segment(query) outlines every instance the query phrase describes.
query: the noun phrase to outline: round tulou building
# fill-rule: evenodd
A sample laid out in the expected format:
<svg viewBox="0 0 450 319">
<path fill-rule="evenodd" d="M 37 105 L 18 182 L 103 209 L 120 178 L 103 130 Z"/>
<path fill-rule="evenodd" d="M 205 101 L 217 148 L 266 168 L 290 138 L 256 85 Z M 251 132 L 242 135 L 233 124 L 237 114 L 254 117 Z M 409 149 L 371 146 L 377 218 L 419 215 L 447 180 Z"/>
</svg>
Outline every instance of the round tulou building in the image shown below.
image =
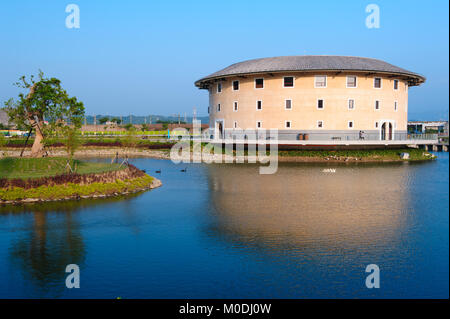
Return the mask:
<svg viewBox="0 0 450 319">
<path fill-rule="evenodd" d="M 337 56 L 284 56 L 258 59 L 237 63 L 194 82 L 196 86 L 209 92 L 210 135 L 215 139 L 231 138 L 236 133 L 246 129 L 261 130 L 277 129 L 279 143 L 298 143 L 337 144 L 352 141 L 359 143 L 387 143 L 407 140 L 412 137 L 407 134 L 408 88 L 424 83 L 426 77 L 376 59 L 359 57 Z"/>
</svg>

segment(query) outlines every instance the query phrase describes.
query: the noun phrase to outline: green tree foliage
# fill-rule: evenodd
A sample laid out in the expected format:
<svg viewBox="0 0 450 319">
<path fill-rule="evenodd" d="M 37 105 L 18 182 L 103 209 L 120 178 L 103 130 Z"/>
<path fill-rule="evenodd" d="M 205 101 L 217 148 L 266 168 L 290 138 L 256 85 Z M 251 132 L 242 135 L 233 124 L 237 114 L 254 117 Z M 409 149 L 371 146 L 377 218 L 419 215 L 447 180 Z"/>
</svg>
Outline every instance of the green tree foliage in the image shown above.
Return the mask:
<svg viewBox="0 0 450 319">
<path fill-rule="evenodd" d="M 106 117 L 101 118 L 99 120 L 99 124 L 103 125 L 104 124 L 107 122 L 108 122 L 108 118 Z"/>
<path fill-rule="evenodd" d="M 53 134 L 57 131 L 68 125 L 74 128 L 80 128 L 84 117 L 84 108 L 83 103 L 78 101 L 76 97 L 69 97 L 68 93 L 61 87 L 61 80 L 54 78 L 46 78 L 41 70 L 37 79 L 32 75 L 28 81 L 23 75 L 15 85 L 24 90 L 28 91 L 28 94 L 20 93 L 17 100 L 11 99 L 4 103 L 7 108 L 10 119 L 19 127 L 27 129 L 33 128 L 35 132 L 35 137 L 32 149 L 31 156 L 36 157 L 42 156 L 44 144 L 44 137 Z M 46 126 L 44 123 L 44 119 L 49 122 Z"/>
<path fill-rule="evenodd" d="M 3 148 L 7 143 L 7 141 L 3 133 L 0 132 L 0 150 L 4 149 Z"/>
</svg>

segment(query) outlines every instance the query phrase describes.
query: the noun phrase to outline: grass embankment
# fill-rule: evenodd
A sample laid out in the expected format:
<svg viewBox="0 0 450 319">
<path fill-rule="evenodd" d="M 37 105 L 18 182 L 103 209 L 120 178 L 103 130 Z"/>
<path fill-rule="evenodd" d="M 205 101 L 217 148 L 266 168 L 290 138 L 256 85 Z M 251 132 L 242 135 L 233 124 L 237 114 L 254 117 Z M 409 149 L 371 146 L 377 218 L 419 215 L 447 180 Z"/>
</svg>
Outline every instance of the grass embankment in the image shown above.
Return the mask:
<svg viewBox="0 0 450 319">
<path fill-rule="evenodd" d="M 68 173 L 68 168 L 66 167 L 67 159 L 63 158 L 5 158 L 0 160 L 0 178 L 7 178 L 11 179 L 18 178 L 26 179 L 31 178 L 46 177 L 60 175 Z M 100 173 L 104 172 L 113 171 L 120 169 L 119 164 L 98 163 L 90 162 L 86 162 L 77 160 L 73 160 L 71 166 L 76 169 L 75 173 L 82 174 Z"/>
<path fill-rule="evenodd" d="M 351 159 L 379 161 L 400 161 L 402 160 L 400 156 L 401 153 L 409 153 L 409 159 L 405 159 L 404 161 L 413 161 L 428 160 L 434 158 L 432 154 L 426 151 L 419 149 L 408 148 L 406 149 L 386 149 L 376 150 L 378 149 L 370 150 L 335 150 L 337 151 L 329 150 L 320 151 L 308 150 L 291 150 L 287 151 L 281 150 L 279 152 L 279 156 L 284 157 L 300 157 L 329 159 Z"/>
<path fill-rule="evenodd" d="M 78 164 L 76 173 L 67 174 L 65 169 L 66 159 L 62 158 L 43 158 L 37 159 L 25 158 L 7 159 L 0 159 L 0 202 L 41 201 L 98 197 L 104 197 L 129 193 L 151 188 L 154 179 L 132 165 L 119 167 L 119 164 L 97 163 L 74 161 Z"/>
<path fill-rule="evenodd" d="M 130 147 L 130 140 L 125 137 L 80 137 L 80 147 Z M 136 137 L 131 143 L 133 144 L 132 147 L 140 148 L 155 149 L 170 149 L 174 143 L 169 141 L 167 142 L 163 142 L 155 141 L 149 138 L 145 139 Z M 5 147 L 10 148 L 21 148 L 25 146 L 26 139 L 22 137 L 14 137 L 7 140 Z M 48 138 L 46 141 L 46 147 L 63 147 L 64 143 L 60 139 L 54 138 Z M 32 148 L 31 147 L 35 139 L 31 138 L 26 145 L 26 147 Z"/>
<path fill-rule="evenodd" d="M 279 161 L 289 161 L 311 162 L 334 161 L 363 161 L 367 162 L 386 161 L 421 161 L 434 159 L 437 157 L 425 150 L 410 148 L 404 149 L 383 149 L 361 150 L 278 150 Z M 246 156 L 257 156 L 259 151 L 248 151 L 246 150 L 242 153 Z M 409 153 L 409 159 L 401 159 L 401 153 Z M 226 154 L 226 149 L 222 148 L 222 154 Z M 266 151 L 265 155 L 270 155 L 269 151 Z M 233 151 L 233 155 L 236 155 L 236 151 Z M 214 150 L 211 150 L 212 155 Z"/>
</svg>

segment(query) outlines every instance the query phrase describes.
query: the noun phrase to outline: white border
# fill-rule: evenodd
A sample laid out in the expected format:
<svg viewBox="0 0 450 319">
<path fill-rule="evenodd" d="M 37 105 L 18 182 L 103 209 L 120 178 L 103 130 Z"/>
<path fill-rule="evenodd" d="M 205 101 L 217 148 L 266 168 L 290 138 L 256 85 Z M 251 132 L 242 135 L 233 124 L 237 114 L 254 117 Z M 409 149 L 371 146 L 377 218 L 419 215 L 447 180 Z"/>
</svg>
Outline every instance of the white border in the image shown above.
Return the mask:
<svg viewBox="0 0 450 319">
<path fill-rule="evenodd" d="M 263 129 L 263 121 L 261 120 L 257 120 L 255 124 L 256 129 L 258 130 L 259 129 Z M 261 124 L 261 127 L 258 127 L 258 122 L 262 123 Z"/>
<path fill-rule="evenodd" d="M 315 75 L 314 78 L 314 88 L 327 88 L 328 81 L 327 76 L 328 75 Z M 316 77 L 325 77 L 325 86 L 321 86 L 317 87 L 316 84 Z"/>
<path fill-rule="evenodd" d="M 222 82 L 218 82 L 216 88 L 216 93 L 218 94 L 222 93 L 223 89 L 223 87 Z M 219 85 L 220 83 L 221 90 L 219 93 Z"/>
<path fill-rule="evenodd" d="M 316 109 L 319 110 L 324 110 L 325 108 L 325 99 L 321 98 L 318 98 L 316 102 Z M 322 105 L 322 109 L 321 107 L 320 109 L 318 104 L 319 100 L 322 100 L 323 101 Z"/>
<path fill-rule="evenodd" d="M 395 140 L 395 133 L 396 129 L 395 120 L 389 119 L 384 119 L 379 121 L 379 139 L 382 140 L 382 127 L 384 123 L 391 123 L 392 125 L 392 139 L 390 140 Z M 386 141 L 391 141 L 387 139 L 386 139 Z"/>
<path fill-rule="evenodd" d="M 325 125 L 324 126 L 324 121 L 322 120 L 317 120 L 316 127 L 318 129 L 323 129 Z M 319 122 L 322 122 L 322 127 L 319 127 Z"/>
<path fill-rule="evenodd" d="M 349 98 L 347 101 L 347 109 L 350 111 L 352 111 L 356 109 L 356 100 L 353 98 Z M 350 109 L 350 106 L 349 101 L 352 100 L 353 100 L 353 109 Z"/>
<path fill-rule="evenodd" d="M 351 121 L 348 121 L 348 129 L 354 129 L 355 127 L 355 122 L 353 120 L 349 120 Z M 350 123 L 352 123 L 352 127 L 350 127 Z"/>
<path fill-rule="evenodd" d="M 376 89 L 382 89 L 383 87 L 383 78 L 381 77 L 374 77 L 373 80 L 373 88 Z M 375 87 L 375 79 L 379 79 L 378 78 L 380 79 L 380 86 L 379 88 Z"/>
<path fill-rule="evenodd" d="M 284 102 L 284 109 L 290 111 L 293 109 L 293 100 L 290 98 L 288 98 L 284 100 L 285 104 Z M 291 102 L 291 108 L 287 108 L 286 103 L 289 99 Z"/>
<path fill-rule="evenodd" d="M 286 119 L 284 128 L 287 129 L 292 129 L 292 121 L 288 120 L 287 121 Z M 290 127 L 287 127 L 287 123 L 289 122 L 290 123 Z"/>
<path fill-rule="evenodd" d="M 381 109 L 381 100 L 375 100 L 374 101 L 374 110 L 376 111 L 380 111 Z M 379 103 L 379 107 L 377 110 L 376 106 L 376 102 L 378 101 Z"/>
<path fill-rule="evenodd" d="M 255 77 L 254 80 L 254 89 L 261 90 L 265 88 L 265 81 L 264 77 Z M 263 79 L 263 87 L 261 88 L 256 88 L 256 80 L 258 79 Z"/>
<path fill-rule="evenodd" d="M 220 134 L 215 134 L 218 133 L 219 133 L 218 126 L 218 122 L 220 122 L 222 123 L 223 133 L 222 140 L 225 136 L 225 121 L 222 117 L 222 119 L 215 119 L 214 122 L 215 123 L 214 128 L 214 139 L 218 139 Z"/>
<path fill-rule="evenodd" d="M 232 88 L 232 91 L 238 91 L 240 90 L 240 81 L 238 80 L 233 80 L 231 84 Z M 236 89 L 238 90 L 234 89 L 234 82 L 238 82 L 238 89 Z"/>
<path fill-rule="evenodd" d="M 233 112 L 238 112 L 239 108 L 239 104 L 238 101 L 233 101 Z M 234 107 L 237 106 L 237 109 Z"/>
<path fill-rule="evenodd" d="M 346 88 L 356 89 L 358 86 L 358 76 L 354 75 L 347 75 L 346 78 Z M 355 77 L 355 82 L 356 86 L 354 87 L 349 87 L 348 84 L 348 77 Z"/>
<path fill-rule="evenodd" d="M 256 104 L 255 106 L 257 111 L 262 111 L 263 107 L 263 100 L 259 100 L 258 101 L 257 99 Z M 258 102 L 260 101 L 261 103 L 261 109 L 258 109 Z"/>
<path fill-rule="evenodd" d="M 393 79 L 393 89 L 394 91 L 398 91 L 400 86 L 400 80 L 398 79 Z M 397 85 L 397 89 L 395 89 L 395 82 L 396 80 L 398 84 Z"/>
<path fill-rule="evenodd" d="M 295 76 L 283 76 L 283 80 L 282 85 L 283 83 L 283 88 L 289 88 L 287 89 L 295 88 Z M 292 87 L 288 86 L 285 86 L 285 78 L 289 78 L 287 77 L 292 77 L 293 79 L 293 85 Z"/>
</svg>

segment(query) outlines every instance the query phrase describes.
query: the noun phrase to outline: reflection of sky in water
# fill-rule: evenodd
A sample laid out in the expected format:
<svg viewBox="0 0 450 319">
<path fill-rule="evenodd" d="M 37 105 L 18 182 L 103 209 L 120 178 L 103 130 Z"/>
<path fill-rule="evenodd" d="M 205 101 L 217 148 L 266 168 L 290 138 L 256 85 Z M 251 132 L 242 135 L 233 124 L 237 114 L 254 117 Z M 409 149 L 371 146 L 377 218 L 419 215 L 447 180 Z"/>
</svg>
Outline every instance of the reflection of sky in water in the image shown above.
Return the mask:
<svg viewBox="0 0 450 319">
<path fill-rule="evenodd" d="M 276 175 L 259 175 L 256 165 L 189 165 L 186 174 L 168 160 L 134 159 L 134 163 L 151 174 L 157 169 L 161 169 L 162 188 L 124 199 L 116 199 L 8 207 L 0 207 L 0 276 L 3 280 L 0 297 L 138 297 L 142 298 L 303 297 L 448 297 L 448 154 L 440 153 L 441 159 L 433 163 L 382 165 L 330 165 L 282 164 Z M 371 263 L 379 264 L 382 275 L 382 289 L 370 291 L 364 287 L 365 266 Z M 69 263 L 78 263 L 81 269 L 81 290 L 69 290 L 64 287 L 65 267 Z M 326 167 L 337 167 L 336 173 L 322 173 Z"/>
</svg>

